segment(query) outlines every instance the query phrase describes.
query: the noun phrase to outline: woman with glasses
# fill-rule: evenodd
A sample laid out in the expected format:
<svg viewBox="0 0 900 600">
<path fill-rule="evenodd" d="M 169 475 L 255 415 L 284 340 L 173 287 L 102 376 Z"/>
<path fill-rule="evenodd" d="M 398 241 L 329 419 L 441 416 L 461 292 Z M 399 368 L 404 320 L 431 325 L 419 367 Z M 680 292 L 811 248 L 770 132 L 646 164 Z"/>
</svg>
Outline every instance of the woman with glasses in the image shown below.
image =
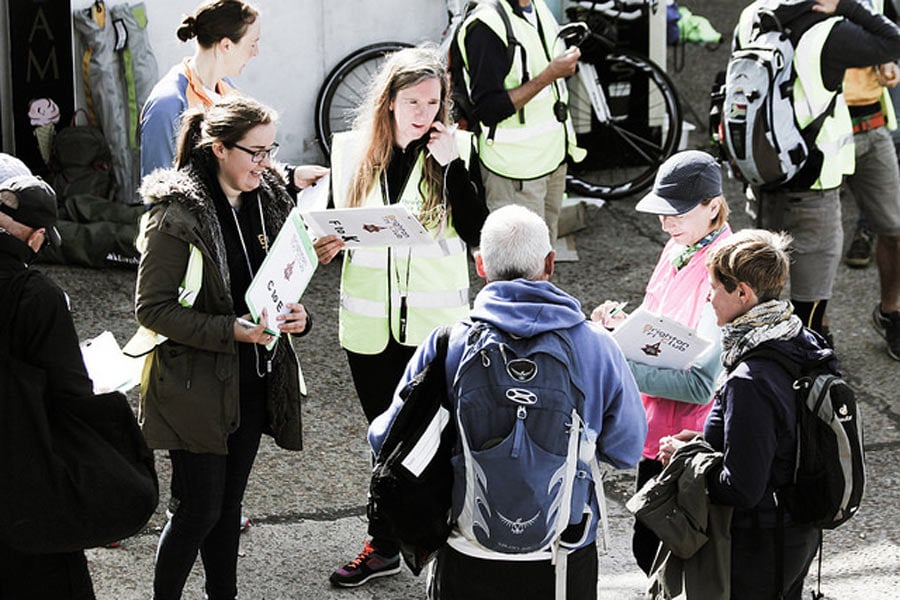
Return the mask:
<svg viewBox="0 0 900 600">
<path fill-rule="evenodd" d="M 437 243 L 421 247 L 357 248 L 346 252 L 343 263 L 339 317 L 339 338 L 347 356 L 356 391 L 368 423 L 388 408 L 406 366 L 417 347 L 435 327 L 464 319 L 469 313 L 469 284 L 466 246 L 478 247 L 481 228 L 487 215 L 471 135 L 457 130 L 449 124 L 449 89 L 446 68 L 436 50 L 429 48 L 410 48 L 394 53 L 373 80 L 368 97 L 351 131 L 334 136 L 332 147 L 332 178 L 334 202 L 338 208 L 401 204 L 405 205 L 433 235 Z M 399 546 L 375 515 L 370 515 L 369 532 L 371 539 L 356 558 L 334 572 L 330 580 L 335 586 L 350 587 L 361 585 L 372 578 L 400 572 Z M 345 245 L 337 236 L 326 236 L 316 241 L 317 254 L 321 263 L 328 264 Z"/>
<path fill-rule="evenodd" d="M 231 78 L 238 76 L 249 61 L 257 56 L 261 33 L 258 9 L 243 0 L 205 0 L 192 14 L 185 16 L 176 33 L 180 41 L 185 42 L 196 38 L 196 49 L 194 54 L 173 67 L 153 88 L 142 110 L 141 119 L 141 176 L 145 176 L 157 168 L 170 168 L 173 164 L 176 152 L 176 140 L 184 112 L 190 108 L 211 106 L 217 100 L 238 92 Z M 309 185 L 328 171 L 321 166 L 305 165 L 296 168 L 280 166 L 289 184 L 298 190 Z"/>
<path fill-rule="evenodd" d="M 280 446 L 291 449 L 301 448 L 299 371 L 288 335 L 275 339 L 265 328 L 277 328 L 284 334 L 306 334 L 310 322 L 302 304 L 288 303 L 290 313 L 273 318 L 264 314 L 259 325 L 250 324 L 244 294 L 296 200 L 279 174 L 272 170 L 272 159 L 277 151 L 275 111 L 251 99 L 234 95 L 206 109 L 193 109 L 185 117 L 178 145 L 177 169 L 158 170 L 146 178 L 140 191 L 150 207 L 145 246 L 137 277 L 136 316 L 141 325 L 168 338 L 149 355 L 142 380 L 140 415 L 144 434 L 151 448 L 170 450 L 173 483 L 179 491 L 179 505 L 160 536 L 153 583 L 155 600 L 178 599 L 199 550 L 205 570 L 207 599 L 233 599 L 237 596 L 236 569 L 242 498 L 263 432 L 271 434 Z M 191 307 L 181 305 L 181 287 L 196 290 L 187 265 L 196 266 L 199 252 L 199 290 Z"/>
</svg>

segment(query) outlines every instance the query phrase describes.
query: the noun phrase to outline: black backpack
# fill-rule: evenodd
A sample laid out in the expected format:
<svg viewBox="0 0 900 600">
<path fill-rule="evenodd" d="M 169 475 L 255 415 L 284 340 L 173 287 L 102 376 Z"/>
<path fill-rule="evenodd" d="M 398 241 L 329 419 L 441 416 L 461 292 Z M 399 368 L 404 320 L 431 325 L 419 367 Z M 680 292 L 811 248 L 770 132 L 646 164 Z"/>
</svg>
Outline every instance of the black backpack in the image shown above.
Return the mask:
<svg viewBox="0 0 900 600">
<path fill-rule="evenodd" d="M 451 423 L 445 376 L 445 365 L 450 327 L 444 327 L 438 332 L 436 357 L 399 393 L 404 403 L 391 425 L 376 459 L 370 484 L 368 511 L 370 516 L 375 515 L 390 527 L 395 538 L 400 542 L 401 556 L 416 576 L 447 539 L 451 530 L 450 518 L 453 471 L 450 460 L 456 440 L 456 429 Z"/>
<path fill-rule="evenodd" d="M 463 25 L 468 17 L 483 4 L 493 7 L 501 17 L 506 30 L 507 66 L 512 64 L 516 48 L 520 49 L 524 61 L 524 48 L 516 39 L 512 29 L 512 25 L 506 12 L 497 0 L 468 1 L 457 26 L 449 35 L 450 43 L 447 61 L 451 81 L 452 119 L 459 124 L 460 128 L 475 133 L 480 132 L 480 124 L 474 113 L 474 107 L 464 75 L 465 66 L 459 44 Z"/>
<path fill-rule="evenodd" d="M 741 359 L 763 357 L 777 362 L 793 377 L 797 403 L 797 447 L 795 477 L 792 484 L 775 492 L 794 521 L 799 524 L 810 524 L 823 529 L 834 529 L 849 519 L 857 512 L 864 493 L 866 479 L 865 456 L 863 444 L 863 428 L 854 391 L 832 366 L 833 354 L 820 361 L 801 364 L 774 349 L 764 345 L 747 352 Z"/>
<path fill-rule="evenodd" d="M 77 195 L 88 194 L 102 198 L 111 199 L 112 189 L 112 156 L 110 148 L 100 128 L 92 125 L 75 125 L 77 114 L 73 117 L 71 125 L 60 130 L 55 136 L 48 165 L 51 172 L 51 183 L 61 204 L 67 199 Z"/>
</svg>

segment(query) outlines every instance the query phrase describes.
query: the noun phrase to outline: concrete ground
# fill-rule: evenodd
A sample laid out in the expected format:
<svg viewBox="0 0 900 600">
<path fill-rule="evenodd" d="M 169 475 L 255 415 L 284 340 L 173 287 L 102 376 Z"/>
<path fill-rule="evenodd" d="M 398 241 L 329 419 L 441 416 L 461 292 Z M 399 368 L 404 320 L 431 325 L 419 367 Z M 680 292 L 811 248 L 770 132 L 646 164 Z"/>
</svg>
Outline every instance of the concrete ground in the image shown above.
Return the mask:
<svg viewBox="0 0 900 600">
<path fill-rule="evenodd" d="M 326 581 L 331 571 L 361 550 L 365 534 L 364 507 L 369 459 L 364 437 L 365 425 L 336 334 L 339 265 L 321 266 L 303 300 L 315 317 L 315 331 L 297 344 L 311 394 L 304 402 L 305 451 L 294 453 L 281 451 L 265 438 L 246 496 L 245 511 L 254 525 L 242 538 L 239 572 L 240 597 L 270 600 L 320 598 L 400 600 L 424 597 L 424 583 L 406 571 L 355 590 L 333 590 Z M 868 492 L 858 515 L 838 530 L 826 533 L 821 585 L 828 599 L 896 598 L 900 587 L 900 533 L 894 520 L 900 508 L 900 400 L 898 394 L 900 364 L 886 355 L 883 342 L 868 323 L 879 294 L 876 269 L 851 270 L 842 265 L 829 313 L 842 365 L 858 392 L 865 424 L 869 475 Z M 559 264 L 554 282 L 581 300 L 586 311 L 605 299 L 624 299 L 636 307 L 665 238 L 655 218 L 634 212 L 635 198 L 588 209 L 587 227 L 576 234 L 580 262 Z M 132 312 L 134 271 L 45 266 L 44 270 L 71 294 L 75 322 L 82 340 L 110 329 L 122 344 L 135 329 Z M 114 549 L 94 549 L 88 553 L 98 599 L 149 599 L 156 540 L 164 518 L 162 504 L 145 531 Z M 640 598 L 645 582 L 629 556 L 630 518 L 623 506 L 633 488 L 633 471 L 613 473 L 608 491 L 613 539 L 611 551 L 601 558 L 600 597 L 618 600 Z M 686 105 L 686 118 L 698 127 L 691 137 L 690 147 L 704 148 L 708 91 L 715 72 L 724 67 L 728 48 L 685 47 L 682 71 L 670 60 L 670 70 Z M 742 3 L 688 0 L 678 3 L 707 18 L 728 38 Z M 739 186 L 728 181 L 726 193 L 734 213 L 732 223 L 735 228 L 749 227 Z M 189 581 L 184 598 L 202 599 L 202 574 L 197 567 Z M 156 459 L 165 498 L 169 479 L 167 459 L 161 452 Z M 851 233 L 856 207 L 847 201 L 844 216 L 845 229 Z"/>
</svg>

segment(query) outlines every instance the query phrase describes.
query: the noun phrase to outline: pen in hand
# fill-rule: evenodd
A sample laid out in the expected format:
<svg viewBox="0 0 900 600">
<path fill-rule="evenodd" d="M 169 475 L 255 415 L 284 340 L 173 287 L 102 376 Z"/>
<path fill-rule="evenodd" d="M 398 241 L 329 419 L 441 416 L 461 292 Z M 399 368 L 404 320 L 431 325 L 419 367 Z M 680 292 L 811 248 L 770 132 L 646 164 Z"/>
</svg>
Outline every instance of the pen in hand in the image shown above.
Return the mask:
<svg viewBox="0 0 900 600">
<path fill-rule="evenodd" d="M 623 311 L 626 306 L 627 306 L 628 302 L 627 301 L 621 303 L 611 310 L 608 315 L 610 317 L 614 316 L 619 313 Z"/>
</svg>

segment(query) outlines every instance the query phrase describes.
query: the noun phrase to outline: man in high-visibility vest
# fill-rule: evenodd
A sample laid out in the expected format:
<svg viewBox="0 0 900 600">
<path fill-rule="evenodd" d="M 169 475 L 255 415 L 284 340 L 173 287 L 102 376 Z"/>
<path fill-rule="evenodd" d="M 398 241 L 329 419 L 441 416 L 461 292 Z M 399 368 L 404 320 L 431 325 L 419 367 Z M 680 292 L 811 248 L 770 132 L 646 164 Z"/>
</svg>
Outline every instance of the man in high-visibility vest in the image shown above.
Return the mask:
<svg viewBox="0 0 900 600">
<path fill-rule="evenodd" d="M 577 145 L 567 106 L 568 94 L 564 79 L 575 72 L 580 53 L 577 47 L 566 49 L 557 37 L 558 23 L 543 0 L 498 0 L 494 3 L 485 3 L 470 14 L 458 31 L 458 42 L 464 65 L 466 82 L 473 104 L 474 115 L 480 123 L 478 147 L 487 204 L 491 211 L 508 204 L 521 204 L 544 218 L 554 244 L 565 185 L 567 156 L 578 162 L 586 155 Z"/>
<path fill-rule="evenodd" d="M 759 204 L 761 225 L 768 229 L 788 231 L 793 238 L 790 291 L 795 311 L 807 327 L 816 330 L 833 344 L 825 315 L 842 253 L 843 235 L 840 207 L 840 189 L 844 176 L 854 172 L 854 153 L 852 123 L 841 89 L 845 71 L 849 68 L 881 64 L 900 57 L 900 28 L 881 15 L 875 14 L 856 0 L 817 0 L 813 3 L 797 0 L 757 0 L 742 12 L 735 34 L 735 44 L 739 47 L 749 39 L 754 19 L 759 9 L 772 10 L 781 24 L 789 30 L 795 48 L 794 67 L 797 73 L 792 96 L 796 120 L 803 127 L 808 126 L 834 102 L 833 110 L 823 123 L 814 143 L 824 158 L 816 180 L 807 190 L 782 187 L 772 190 L 753 189 Z"/>
<path fill-rule="evenodd" d="M 880 278 L 880 303 L 872 312 L 873 327 L 886 339 L 888 356 L 900 362 L 900 174 L 896 152 L 890 131 L 897 128 L 896 116 L 888 89 L 900 83 L 900 70 L 894 61 L 881 65 L 846 70 L 843 87 L 853 125 L 856 169 L 845 181 L 875 238 L 875 260 Z M 884 12 L 883 0 L 862 0 L 876 13 Z"/>
</svg>

